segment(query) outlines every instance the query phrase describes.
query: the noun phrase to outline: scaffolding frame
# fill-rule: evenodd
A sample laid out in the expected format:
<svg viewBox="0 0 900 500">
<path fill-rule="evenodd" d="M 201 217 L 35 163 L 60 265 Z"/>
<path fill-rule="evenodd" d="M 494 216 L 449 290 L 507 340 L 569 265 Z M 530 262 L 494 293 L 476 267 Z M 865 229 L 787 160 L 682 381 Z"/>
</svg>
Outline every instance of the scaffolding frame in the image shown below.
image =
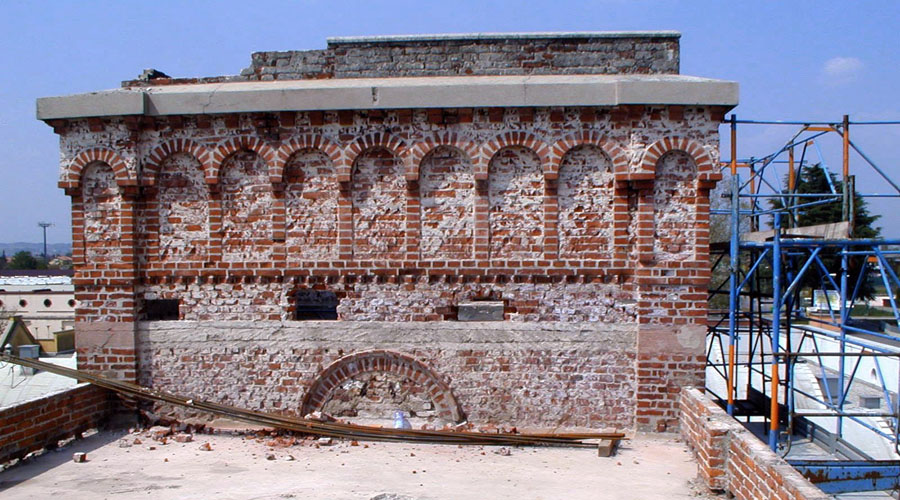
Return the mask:
<svg viewBox="0 0 900 500">
<path fill-rule="evenodd" d="M 727 260 L 728 276 L 722 283 L 711 282 L 709 298 L 728 293 L 728 311 L 724 314 L 709 314 L 707 375 L 725 380 L 725 394 L 717 394 L 709 377 L 706 390 L 720 401 L 731 416 L 763 419 L 770 448 L 787 456 L 796 425 L 810 425 L 810 418 L 834 418 L 834 442 L 854 450 L 843 438 L 848 420 L 889 441 L 900 456 L 900 336 L 888 335 L 853 315 L 866 279 L 877 277 L 889 296 L 891 320 L 900 325 L 900 312 L 896 290 L 900 290 L 900 277 L 891 266 L 890 257 L 900 254 L 900 239 L 852 239 L 856 198 L 900 198 L 900 186 L 850 138 L 850 125 L 900 125 L 900 122 L 852 122 L 846 114 L 840 122 L 796 122 L 740 120 L 733 114 L 729 119 L 731 146 L 730 160 L 721 162 L 722 169 L 731 172 L 730 208 L 710 211 L 713 216 L 728 216 L 729 240 L 710 252 L 715 258 L 712 277 Z M 831 493 L 900 487 L 900 460 L 873 461 L 858 455 L 824 464 L 807 460 L 789 461 L 806 474 L 827 480 L 819 486 Z M 738 124 L 791 126 L 797 129 L 780 149 L 769 155 L 741 160 L 737 155 Z M 814 237 L 798 229 L 799 216 L 809 207 L 841 203 L 841 215 L 849 234 L 840 238 Z M 885 405 L 877 412 L 850 408 L 848 396 L 853 388 L 863 359 L 872 364 Z M 855 176 L 850 174 L 851 152 L 892 188 L 889 193 L 856 193 Z M 838 378 L 834 392 L 826 382 L 821 397 L 797 386 L 795 372 L 797 364 L 817 365 L 820 379 Z M 809 315 L 802 305 L 801 289 L 810 276 L 819 280 L 827 306 L 820 317 Z M 798 193 L 802 171 L 813 166 L 812 157 L 816 155 L 828 181 L 828 193 Z M 835 183 L 817 141 L 829 134 L 839 135 L 843 162 Z M 742 228 L 759 233 L 761 222 L 773 228 L 770 237 L 742 238 Z M 892 359 L 898 364 L 896 388 L 890 381 L 884 367 Z M 800 399 L 818 406 L 821 412 L 796 407 Z M 871 423 L 874 417 L 890 421 L 890 431 Z M 783 164 L 787 169 L 786 186 L 776 167 Z M 822 349 L 825 343 L 836 344 L 837 351 Z M 741 169 L 750 171 L 746 179 L 742 179 Z M 837 366 L 825 367 L 836 357 Z M 860 469 L 859 458 L 869 465 Z"/>
</svg>

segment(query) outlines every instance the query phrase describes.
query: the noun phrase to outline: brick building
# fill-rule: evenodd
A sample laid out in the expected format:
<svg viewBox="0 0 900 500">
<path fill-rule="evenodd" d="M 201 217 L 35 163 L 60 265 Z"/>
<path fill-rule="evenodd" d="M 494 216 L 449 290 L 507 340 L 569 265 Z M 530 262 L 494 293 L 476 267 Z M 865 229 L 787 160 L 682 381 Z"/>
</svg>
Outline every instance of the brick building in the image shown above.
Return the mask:
<svg viewBox="0 0 900 500">
<path fill-rule="evenodd" d="M 76 339 L 81 367 L 187 395 L 253 408 L 302 414 L 319 408 L 346 416 L 379 416 L 399 407 L 435 424 L 463 420 L 538 428 L 605 427 L 663 429 L 676 425 L 679 387 L 703 382 L 710 192 L 718 177 L 718 124 L 737 100 L 736 83 L 679 75 L 679 34 L 590 32 L 334 38 L 324 50 L 257 53 L 239 76 L 176 80 L 152 71 L 116 90 L 38 100 L 38 114 L 60 137 L 60 186 L 71 196 L 77 308 Z"/>
</svg>

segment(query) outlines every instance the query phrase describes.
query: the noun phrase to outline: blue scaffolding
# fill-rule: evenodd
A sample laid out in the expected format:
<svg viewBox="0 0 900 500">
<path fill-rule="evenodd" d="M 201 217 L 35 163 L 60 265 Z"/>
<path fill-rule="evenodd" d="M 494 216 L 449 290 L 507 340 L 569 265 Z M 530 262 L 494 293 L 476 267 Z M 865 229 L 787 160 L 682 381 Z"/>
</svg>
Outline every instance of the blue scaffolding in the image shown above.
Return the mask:
<svg viewBox="0 0 900 500">
<path fill-rule="evenodd" d="M 900 460 L 871 460 L 843 438 L 848 421 L 889 442 L 900 457 L 900 336 L 881 331 L 880 324 L 855 315 L 866 281 L 874 278 L 885 288 L 888 304 L 887 323 L 897 326 L 900 316 L 897 301 L 900 279 L 892 266 L 892 257 L 900 254 L 900 239 L 853 239 L 853 224 L 858 198 L 900 198 L 900 186 L 850 139 L 850 125 L 896 125 L 900 122 L 851 122 L 846 115 L 841 122 L 783 122 L 740 120 L 730 115 L 731 157 L 721 165 L 730 175 L 730 207 L 710 210 L 714 216 L 727 217 L 729 240 L 713 246 L 714 264 L 710 298 L 728 295 L 728 310 L 716 313 L 711 304 L 707 359 L 708 366 L 707 391 L 719 400 L 730 415 L 763 422 L 769 447 L 776 452 L 787 456 L 795 432 L 828 434 L 839 460 L 787 460 L 828 493 L 900 488 Z M 783 147 L 770 155 L 740 160 L 737 156 L 737 126 L 763 124 L 796 128 Z M 848 396 L 861 377 L 860 364 L 873 367 L 867 386 L 879 388 L 884 402 L 878 409 L 863 409 L 851 406 Z M 850 170 L 851 156 L 876 173 L 891 190 L 886 193 L 857 193 Z M 797 225 L 805 209 L 830 204 L 841 204 L 842 223 L 806 228 Z M 834 183 L 818 143 L 830 134 L 838 136 L 842 149 L 842 168 Z M 815 165 L 825 168 L 828 190 L 821 193 L 799 192 L 803 171 Z M 805 389 L 796 383 L 795 369 L 804 364 L 824 381 L 821 393 Z M 810 280 L 820 284 L 816 292 L 826 304 L 814 315 L 804 304 L 802 293 L 808 293 Z M 829 432 L 813 422 L 834 418 Z M 898 367 L 896 381 L 884 370 L 895 362 Z M 873 419 L 890 423 L 889 427 L 873 424 Z M 796 406 L 801 400 L 816 411 Z M 772 228 L 761 232 L 761 225 Z M 743 168 L 750 172 L 742 178 Z"/>
</svg>

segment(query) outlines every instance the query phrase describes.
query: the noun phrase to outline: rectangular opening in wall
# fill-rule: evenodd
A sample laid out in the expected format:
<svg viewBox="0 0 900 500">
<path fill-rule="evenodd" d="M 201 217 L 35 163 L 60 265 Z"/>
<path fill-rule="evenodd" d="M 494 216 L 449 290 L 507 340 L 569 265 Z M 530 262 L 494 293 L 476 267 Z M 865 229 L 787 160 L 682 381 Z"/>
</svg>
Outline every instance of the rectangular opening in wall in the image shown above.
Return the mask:
<svg viewBox="0 0 900 500">
<path fill-rule="evenodd" d="M 337 320 L 338 316 L 337 311 L 338 299 L 334 292 L 328 291 L 303 289 L 296 292 L 294 296 L 294 303 L 295 309 L 294 320 Z"/>
<path fill-rule="evenodd" d="M 860 407 L 867 409 L 880 409 L 882 405 L 882 398 L 878 396 L 860 396 Z"/>
<path fill-rule="evenodd" d="M 824 377 L 817 377 L 823 395 L 827 400 L 829 393 L 832 399 L 837 400 L 840 396 L 842 385 L 840 377 L 836 375 L 829 374 Z"/>
<path fill-rule="evenodd" d="M 143 318 L 148 321 L 175 321 L 180 319 L 179 312 L 180 301 L 177 299 L 155 299 L 144 301 L 144 311 Z"/>
</svg>

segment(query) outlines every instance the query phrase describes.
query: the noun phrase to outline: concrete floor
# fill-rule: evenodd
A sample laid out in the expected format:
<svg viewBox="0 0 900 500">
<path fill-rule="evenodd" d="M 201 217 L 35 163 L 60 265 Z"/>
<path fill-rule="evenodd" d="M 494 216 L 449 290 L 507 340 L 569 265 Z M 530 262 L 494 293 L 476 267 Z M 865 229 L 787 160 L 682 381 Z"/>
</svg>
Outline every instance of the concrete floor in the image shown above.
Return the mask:
<svg viewBox="0 0 900 500">
<path fill-rule="evenodd" d="M 685 446 L 675 436 L 641 435 L 623 442 L 617 454 L 610 458 L 599 458 L 595 449 L 465 447 L 392 443 L 361 443 L 357 447 L 342 441 L 317 448 L 312 440 L 289 446 L 271 446 L 271 440 L 229 435 L 194 435 L 194 442 L 161 444 L 144 435 L 103 432 L 0 472 L 0 495 L 4 500 L 40 498 L 95 499 L 247 499 L 266 500 L 301 498 L 404 500 L 419 499 L 642 499 L 717 498 L 694 486 L 697 466 Z M 88 452 L 87 463 L 73 463 L 73 452 Z M 122 442 L 133 443 L 136 436 L 143 443 L 122 448 Z M 213 451 L 200 450 L 202 444 L 209 443 Z"/>
</svg>

